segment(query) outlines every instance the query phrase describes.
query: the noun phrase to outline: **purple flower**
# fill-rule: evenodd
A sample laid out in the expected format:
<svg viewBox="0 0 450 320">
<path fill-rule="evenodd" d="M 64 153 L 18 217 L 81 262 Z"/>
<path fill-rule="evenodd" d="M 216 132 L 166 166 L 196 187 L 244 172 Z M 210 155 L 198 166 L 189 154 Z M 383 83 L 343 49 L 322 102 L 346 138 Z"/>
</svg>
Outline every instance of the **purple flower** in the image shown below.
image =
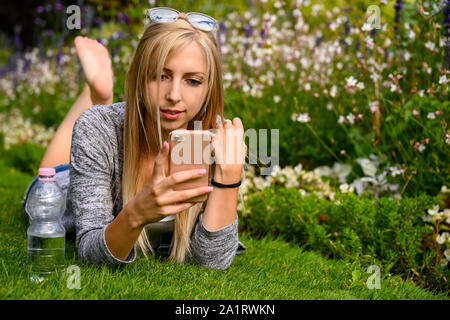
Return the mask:
<svg viewBox="0 0 450 320">
<path fill-rule="evenodd" d="M 402 1 L 403 0 L 397 0 L 393 7 L 394 7 L 395 11 L 395 16 L 394 21 L 397 23 L 399 23 L 400 19 L 400 12 L 403 6 Z"/>
<path fill-rule="evenodd" d="M 118 12 L 116 15 L 116 19 L 118 23 L 119 21 L 119 23 L 123 21 L 124 19 L 124 14 L 122 12 Z"/>
<path fill-rule="evenodd" d="M 344 22 L 343 26 L 344 26 L 345 35 L 348 35 L 350 32 L 350 28 L 348 19 Z"/>
<path fill-rule="evenodd" d="M 63 6 L 60 2 L 56 2 L 55 5 L 55 10 L 58 11 L 62 10 Z"/>
<path fill-rule="evenodd" d="M 245 26 L 244 24 L 243 30 L 246 36 L 246 37 L 250 37 L 253 33 L 253 28 L 250 24 L 246 24 Z"/>
<path fill-rule="evenodd" d="M 316 46 L 319 46 L 321 42 L 323 39 L 323 37 L 316 37 Z"/>
<path fill-rule="evenodd" d="M 100 28 L 102 24 L 101 18 L 97 16 L 94 18 L 94 22 L 98 28 Z"/>
<path fill-rule="evenodd" d="M 23 70 L 22 68 L 22 73 L 26 73 L 31 65 L 31 60 L 30 60 L 26 58 L 24 60 Z"/>
<path fill-rule="evenodd" d="M 44 11 L 44 7 L 41 5 L 40 4 L 37 8 L 37 12 L 40 13 L 42 13 Z"/>
<path fill-rule="evenodd" d="M 15 47 L 17 51 L 22 51 L 22 42 L 20 36 L 17 34 L 15 34 L 14 39 Z"/>
<path fill-rule="evenodd" d="M 60 64 L 61 59 L 62 55 L 62 51 L 61 47 L 60 47 L 57 53 L 56 60 L 56 66 L 57 68 Z"/>
</svg>

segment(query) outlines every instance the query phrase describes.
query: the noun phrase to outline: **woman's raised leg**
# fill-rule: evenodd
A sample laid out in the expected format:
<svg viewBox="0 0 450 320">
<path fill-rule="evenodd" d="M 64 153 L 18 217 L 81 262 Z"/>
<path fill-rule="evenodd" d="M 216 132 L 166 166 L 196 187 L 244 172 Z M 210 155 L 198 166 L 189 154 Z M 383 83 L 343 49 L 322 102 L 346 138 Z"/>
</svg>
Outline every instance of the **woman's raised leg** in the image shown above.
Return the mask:
<svg viewBox="0 0 450 320">
<path fill-rule="evenodd" d="M 112 104 L 113 100 L 113 73 L 111 65 L 111 61 L 107 49 L 97 41 L 83 37 L 77 36 L 74 41 L 76 48 L 77 55 L 80 61 L 86 80 L 86 84 L 64 119 L 58 128 L 53 138 L 48 146 L 39 167 L 53 167 L 59 164 L 69 163 L 70 159 L 70 150 L 74 123 L 81 114 L 95 104 Z"/>
</svg>

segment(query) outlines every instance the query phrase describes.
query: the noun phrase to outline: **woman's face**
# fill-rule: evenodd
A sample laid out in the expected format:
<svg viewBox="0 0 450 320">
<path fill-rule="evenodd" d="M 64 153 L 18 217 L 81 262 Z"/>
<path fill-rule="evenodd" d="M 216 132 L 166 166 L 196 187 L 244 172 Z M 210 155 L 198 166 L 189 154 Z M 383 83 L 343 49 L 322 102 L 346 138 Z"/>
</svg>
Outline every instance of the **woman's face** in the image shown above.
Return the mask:
<svg viewBox="0 0 450 320">
<path fill-rule="evenodd" d="M 166 61 L 161 78 L 159 102 L 159 114 L 161 121 L 161 129 L 167 132 L 182 128 L 187 129 L 188 122 L 200 111 L 205 93 L 207 88 L 206 62 L 200 47 L 194 40 L 189 45 Z M 157 80 L 152 80 L 149 84 L 150 93 L 152 97 L 156 97 L 157 91 Z"/>
</svg>

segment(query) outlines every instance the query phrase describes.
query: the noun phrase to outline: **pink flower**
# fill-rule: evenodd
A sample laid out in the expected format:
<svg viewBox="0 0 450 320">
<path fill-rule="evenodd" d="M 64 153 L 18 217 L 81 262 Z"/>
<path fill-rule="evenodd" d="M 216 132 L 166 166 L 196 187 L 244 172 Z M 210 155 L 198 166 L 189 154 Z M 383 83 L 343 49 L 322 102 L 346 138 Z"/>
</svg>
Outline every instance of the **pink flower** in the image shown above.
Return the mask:
<svg viewBox="0 0 450 320">
<path fill-rule="evenodd" d="M 413 108 L 412 113 L 414 116 L 418 116 L 419 114 L 419 113 L 415 108 L 414 110 Z"/>
</svg>

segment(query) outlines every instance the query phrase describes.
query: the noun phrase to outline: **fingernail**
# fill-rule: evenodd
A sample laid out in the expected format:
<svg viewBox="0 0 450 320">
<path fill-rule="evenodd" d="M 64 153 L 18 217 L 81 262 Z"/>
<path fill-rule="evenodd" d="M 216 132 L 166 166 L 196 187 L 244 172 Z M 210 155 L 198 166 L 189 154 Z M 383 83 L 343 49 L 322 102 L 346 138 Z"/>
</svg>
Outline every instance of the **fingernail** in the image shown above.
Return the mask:
<svg viewBox="0 0 450 320">
<path fill-rule="evenodd" d="M 198 172 L 198 174 L 205 174 L 206 173 L 206 169 L 199 169 Z"/>
<path fill-rule="evenodd" d="M 211 186 L 207 186 L 209 187 L 205 187 L 205 191 L 208 192 L 209 192 L 213 190 L 213 187 Z"/>
</svg>

